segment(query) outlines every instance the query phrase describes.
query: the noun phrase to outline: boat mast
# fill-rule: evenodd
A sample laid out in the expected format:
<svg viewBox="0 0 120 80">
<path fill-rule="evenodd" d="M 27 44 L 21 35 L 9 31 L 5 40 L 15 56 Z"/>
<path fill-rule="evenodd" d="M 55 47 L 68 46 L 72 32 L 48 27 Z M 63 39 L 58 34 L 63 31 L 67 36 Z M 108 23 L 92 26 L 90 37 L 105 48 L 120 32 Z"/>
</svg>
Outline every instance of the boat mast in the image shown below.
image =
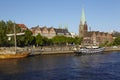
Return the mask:
<svg viewBox="0 0 120 80">
<path fill-rule="evenodd" d="M 89 27 L 90 33 L 90 45 L 92 49 L 92 34 L 91 27 Z"/>
<path fill-rule="evenodd" d="M 14 38 L 15 50 L 15 55 L 16 53 L 16 45 L 17 47 L 16 38 L 16 32 L 15 21 L 14 23 Z"/>
</svg>

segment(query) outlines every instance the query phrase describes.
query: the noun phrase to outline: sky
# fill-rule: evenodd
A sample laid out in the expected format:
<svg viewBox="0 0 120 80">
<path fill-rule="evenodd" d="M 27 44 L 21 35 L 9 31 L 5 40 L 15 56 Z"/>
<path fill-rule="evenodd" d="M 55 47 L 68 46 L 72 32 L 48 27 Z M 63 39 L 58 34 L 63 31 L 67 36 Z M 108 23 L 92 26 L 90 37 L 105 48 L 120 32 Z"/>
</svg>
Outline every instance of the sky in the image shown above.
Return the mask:
<svg viewBox="0 0 120 80">
<path fill-rule="evenodd" d="M 37 25 L 42 26 L 52 27 L 59 28 L 60 25 L 62 29 L 63 28 L 65 28 L 65 26 L 69 26 L 68 27 L 69 32 L 79 33 L 79 27 L 81 16 L 83 6 L 84 7 L 86 19 L 89 28 L 90 26 L 92 31 L 110 32 L 114 30 L 116 31 L 120 31 L 120 4 L 120 0 L 0 0 L 0 20 L 8 21 L 9 20 L 15 21 L 17 23 L 21 24 L 21 23 L 26 25 L 29 28 L 37 26 Z"/>
</svg>

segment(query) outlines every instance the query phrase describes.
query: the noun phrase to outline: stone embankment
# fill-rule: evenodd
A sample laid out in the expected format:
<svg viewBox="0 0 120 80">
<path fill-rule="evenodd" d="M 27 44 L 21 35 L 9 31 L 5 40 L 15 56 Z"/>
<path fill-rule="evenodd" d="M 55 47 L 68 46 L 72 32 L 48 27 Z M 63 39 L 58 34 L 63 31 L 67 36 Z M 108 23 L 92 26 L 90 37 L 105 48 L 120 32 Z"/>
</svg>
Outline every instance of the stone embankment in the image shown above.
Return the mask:
<svg viewBox="0 0 120 80">
<path fill-rule="evenodd" d="M 15 47 L 0 47 L 0 54 L 15 54 Z M 16 50 L 19 54 L 19 52 L 28 51 L 28 49 L 27 48 L 23 48 L 17 47 Z"/>
<path fill-rule="evenodd" d="M 73 53 L 73 47 L 71 46 L 53 46 L 49 47 L 40 47 L 32 48 L 31 51 L 31 55 L 44 54 L 64 54 Z"/>
<path fill-rule="evenodd" d="M 74 46 L 50 46 L 46 47 L 35 47 L 29 48 L 31 47 L 19 48 L 17 46 L 17 51 L 21 52 L 22 51 L 28 51 L 32 54 L 29 55 L 34 55 L 47 54 L 71 54 L 69 53 L 73 54 L 75 52 L 73 50 Z M 109 51 L 120 51 L 120 47 L 106 47 L 104 51 L 106 52 Z M 0 48 L 0 52 L 2 52 L 2 50 L 7 50 L 14 51 L 14 47 L 6 48 L 5 46 L 4 48 Z"/>
<path fill-rule="evenodd" d="M 31 55 L 45 54 L 71 54 L 69 53 L 73 54 L 75 52 L 73 50 L 74 46 L 54 46 L 50 47 L 40 47 L 32 48 L 31 51 Z M 114 47 L 116 48 L 112 47 L 106 47 L 104 51 L 106 52 L 109 51 L 120 51 L 120 47 Z"/>
<path fill-rule="evenodd" d="M 120 51 L 120 47 L 106 47 L 104 51 L 107 51 L 105 52 L 110 51 Z"/>
</svg>

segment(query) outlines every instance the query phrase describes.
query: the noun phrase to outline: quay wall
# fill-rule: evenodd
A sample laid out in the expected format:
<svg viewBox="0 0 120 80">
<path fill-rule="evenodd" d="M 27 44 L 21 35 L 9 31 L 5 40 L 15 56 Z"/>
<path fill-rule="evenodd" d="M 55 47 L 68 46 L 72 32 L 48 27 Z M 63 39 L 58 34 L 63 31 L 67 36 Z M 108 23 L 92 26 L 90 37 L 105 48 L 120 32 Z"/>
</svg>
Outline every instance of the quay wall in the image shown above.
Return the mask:
<svg viewBox="0 0 120 80">
<path fill-rule="evenodd" d="M 31 51 L 32 49 L 31 53 L 32 55 L 43 54 L 70 54 L 73 53 L 71 54 L 75 53 L 73 51 L 73 46 L 50 46 L 52 47 L 49 46 L 47 47 L 40 47 L 32 48 Z"/>
<path fill-rule="evenodd" d="M 75 52 L 73 50 L 74 46 L 59 46 L 61 47 L 57 46 L 54 46 L 50 47 L 45 47 L 39 48 L 41 47 L 34 48 L 32 49 L 32 53 L 33 55 L 42 54 L 72 54 Z M 120 47 L 116 48 L 110 47 L 106 47 L 104 51 L 106 52 L 111 51 L 120 51 Z"/>
<path fill-rule="evenodd" d="M 47 54 L 73 54 L 74 53 L 73 48 L 74 50 L 74 46 L 47 46 L 45 47 L 27 47 L 21 48 L 17 48 L 18 51 L 26 51 L 26 50 L 30 52 L 31 54 L 29 55 L 34 55 Z M 112 48 L 114 47 L 106 47 L 104 51 L 106 52 L 111 51 L 120 51 L 120 47 Z M 2 52 L 2 50 L 7 50 L 14 51 L 14 47 L 8 47 L 10 48 L 2 47 L 4 48 L 0 48 L 0 52 Z"/>
<path fill-rule="evenodd" d="M 120 47 L 112 48 L 114 47 L 106 47 L 104 51 L 107 51 L 105 52 L 110 51 L 120 51 Z"/>
</svg>

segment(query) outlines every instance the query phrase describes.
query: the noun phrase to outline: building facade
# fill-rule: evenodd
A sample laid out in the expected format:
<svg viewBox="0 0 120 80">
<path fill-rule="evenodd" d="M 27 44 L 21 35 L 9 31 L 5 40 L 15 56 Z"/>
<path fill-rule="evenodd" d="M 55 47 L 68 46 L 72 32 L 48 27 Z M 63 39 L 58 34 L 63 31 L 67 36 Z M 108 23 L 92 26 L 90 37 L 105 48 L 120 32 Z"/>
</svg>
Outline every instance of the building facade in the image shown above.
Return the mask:
<svg viewBox="0 0 120 80">
<path fill-rule="evenodd" d="M 68 29 L 56 28 L 52 28 L 54 27 L 47 28 L 46 26 L 40 27 L 41 26 L 38 26 L 31 28 L 31 30 L 33 34 L 33 36 L 35 36 L 39 34 L 42 34 L 40 35 L 46 37 L 50 39 L 57 35 L 62 35 L 68 37 L 70 37 L 71 36 L 69 32 L 68 33 Z"/>
<path fill-rule="evenodd" d="M 91 45 L 89 44 L 97 45 L 104 44 L 106 42 L 111 43 L 113 41 L 113 37 L 112 34 L 107 33 L 103 32 L 95 31 L 90 31 L 92 32 L 87 32 L 85 36 L 84 37 L 84 45 Z"/>
<path fill-rule="evenodd" d="M 112 34 L 107 33 L 105 32 L 93 31 L 89 30 L 91 31 L 88 31 L 88 27 L 85 17 L 84 9 L 82 9 L 82 14 L 79 27 L 79 37 L 83 37 L 83 43 L 84 45 L 88 45 L 92 44 L 93 45 L 97 45 L 104 44 L 106 42 L 110 43 L 113 41 L 113 37 Z"/>
</svg>

